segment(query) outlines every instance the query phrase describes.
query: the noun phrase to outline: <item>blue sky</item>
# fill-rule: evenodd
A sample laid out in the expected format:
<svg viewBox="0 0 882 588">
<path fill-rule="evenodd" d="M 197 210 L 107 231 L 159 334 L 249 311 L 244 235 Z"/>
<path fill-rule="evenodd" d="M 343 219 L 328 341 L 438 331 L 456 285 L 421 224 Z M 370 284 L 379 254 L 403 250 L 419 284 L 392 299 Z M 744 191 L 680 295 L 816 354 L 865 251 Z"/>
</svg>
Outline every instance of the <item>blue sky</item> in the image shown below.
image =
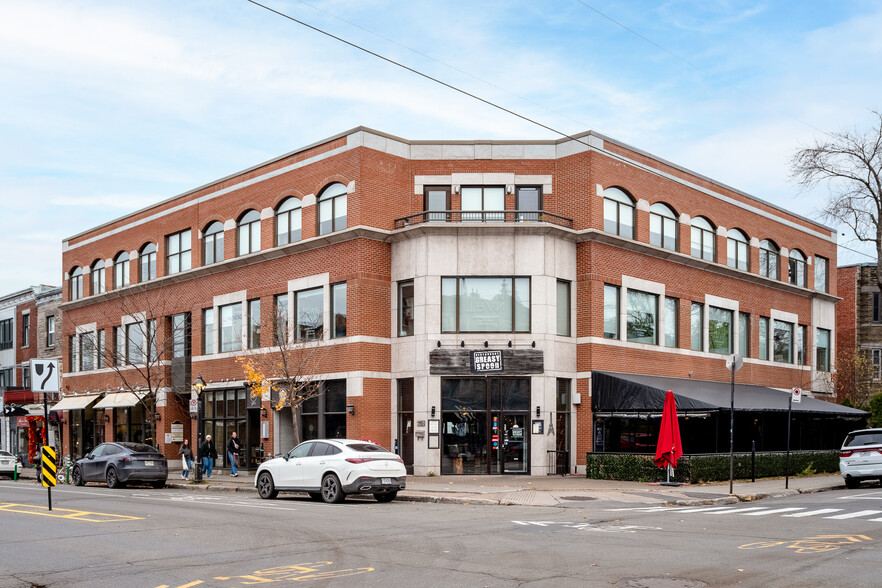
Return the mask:
<svg viewBox="0 0 882 588">
<path fill-rule="evenodd" d="M 5 3 L 0 38 L 0 196 L 4 212 L 0 295 L 39 283 L 62 284 L 61 240 L 76 233 L 288 151 L 362 124 L 410 139 L 549 139 L 556 135 L 371 57 L 241 0 L 120 2 L 79 0 Z M 825 131 L 868 128 L 882 91 L 882 4 L 875 1 L 805 2 L 675 0 L 665 2 L 593 0 L 446 2 L 371 0 L 265 0 L 272 7 L 570 134 L 593 129 L 812 218 L 826 197 L 826 187 L 803 193 L 788 179 L 790 156 Z M 868 257 L 839 248 L 839 264 L 871 261 Z M 846 234 L 839 244 L 867 251 Z"/>
</svg>

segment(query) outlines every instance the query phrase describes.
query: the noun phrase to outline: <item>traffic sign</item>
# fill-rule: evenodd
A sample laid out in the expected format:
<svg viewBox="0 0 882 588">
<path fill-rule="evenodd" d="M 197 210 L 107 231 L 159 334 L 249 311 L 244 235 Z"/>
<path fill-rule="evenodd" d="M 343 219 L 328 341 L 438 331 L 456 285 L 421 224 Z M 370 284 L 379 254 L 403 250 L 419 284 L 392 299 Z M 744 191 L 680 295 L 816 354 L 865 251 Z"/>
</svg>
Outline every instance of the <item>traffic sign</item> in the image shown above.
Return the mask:
<svg viewBox="0 0 882 588">
<path fill-rule="evenodd" d="M 22 406 L 9 404 L 3 406 L 3 417 L 11 417 L 26 416 L 30 414 L 28 410 Z"/>
<path fill-rule="evenodd" d="M 190 413 L 193 414 L 197 414 L 198 412 L 198 400 L 196 399 L 191 399 L 189 403 Z"/>
<path fill-rule="evenodd" d="M 795 403 L 800 403 L 801 401 L 802 391 L 799 387 L 794 387 L 792 390 L 792 402 Z"/>
<path fill-rule="evenodd" d="M 42 459 L 42 478 L 43 486 L 48 488 L 56 486 L 56 474 L 57 476 L 56 455 L 54 449 L 49 446 L 43 446 L 41 451 Z"/>
<path fill-rule="evenodd" d="M 50 359 L 30 359 L 30 379 L 32 392 L 60 392 L 59 381 L 59 361 Z"/>
</svg>

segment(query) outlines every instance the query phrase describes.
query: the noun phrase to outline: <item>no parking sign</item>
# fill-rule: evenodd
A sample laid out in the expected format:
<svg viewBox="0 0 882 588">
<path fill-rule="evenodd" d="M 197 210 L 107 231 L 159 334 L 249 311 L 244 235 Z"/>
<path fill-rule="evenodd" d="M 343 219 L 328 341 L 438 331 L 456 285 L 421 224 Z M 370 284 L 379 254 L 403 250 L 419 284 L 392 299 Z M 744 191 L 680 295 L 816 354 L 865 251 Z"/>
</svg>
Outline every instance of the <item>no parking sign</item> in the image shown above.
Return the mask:
<svg viewBox="0 0 882 588">
<path fill-rule="evenodd" d="M 799 387 L 794 387 L 792 390 L 792 402 L 795 403 L 800 403 L 801 401 L 802 391 Z"/>
</svg>

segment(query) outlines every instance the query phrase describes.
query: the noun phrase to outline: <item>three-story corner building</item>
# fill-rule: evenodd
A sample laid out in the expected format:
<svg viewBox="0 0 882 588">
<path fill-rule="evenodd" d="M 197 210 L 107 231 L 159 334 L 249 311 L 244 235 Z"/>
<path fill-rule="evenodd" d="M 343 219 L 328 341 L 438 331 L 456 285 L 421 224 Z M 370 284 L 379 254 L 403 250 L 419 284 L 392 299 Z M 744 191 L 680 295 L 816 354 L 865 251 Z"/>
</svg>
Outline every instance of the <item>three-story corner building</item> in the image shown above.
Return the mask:
<svg viewBox="0 0 882 588">
<path fill-rule="evenodd" d="M 715 452 L 728 437 L 728 380 L 725 359 L 737 353 L 745 358 L 738 376 L 739 444 L 783 448 L 781 410 L 792 387 L 799 386 L 817 396 L 829 395 L 834 326 L 836 235 L 829 228 L 594 132 L 558 141 L 411 141 L 358 127 L 65 239 L 64 343 L 68 454 L 79 455 L 104 439 L 145 440 L 174 457 L 183 435 L 196 442 L 198 428 L 221 442 L 235 429 L 245 442 L 248 468 L 264 456 L 291 449 L 292 411 L 271 398 L 251 399 L 239 358 L 277 355 L 279 339 L 310 357 L 308 378 L 320 383 L 324 394 L 306 403 L 296 416 L 303 438 L 344 436 L 371 440 L 396 449 L 414 474 L 546 473 L 577 468 L 587 451 L 650 451 L 664 389 L 674 389 L 684 414 L 686 452 Z M 798 429 L 802 447 L 838 447 L 832 423 L 841 426 L 846 408 L 807 398 Z M 200 375 L 206 383 L 195 416 L 189 414 L 192 381 Z"/>
</svg>

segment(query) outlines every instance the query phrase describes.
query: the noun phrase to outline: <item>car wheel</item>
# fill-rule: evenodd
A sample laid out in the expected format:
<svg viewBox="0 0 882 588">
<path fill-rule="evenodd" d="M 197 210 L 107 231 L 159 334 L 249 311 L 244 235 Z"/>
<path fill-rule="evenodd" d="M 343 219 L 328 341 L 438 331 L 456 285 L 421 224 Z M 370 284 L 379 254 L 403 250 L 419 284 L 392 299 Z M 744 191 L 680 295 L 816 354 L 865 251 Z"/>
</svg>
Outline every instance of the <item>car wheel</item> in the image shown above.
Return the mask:
<svg viewBox="0 0 882 588">
<path fill-rule="evenodd" d="M 856 478 L 850 477 L 845 479 L 845 484 L 848 489 L 856 489 L 858 488 L 860 484 L 860 480 Z"/>
<path fill-rule="evenodd" d="M 273 480 L 271 474 L 268 472 L 262 472 L 258 478 L 257 485 L 258 494 L 263 499 L 273 499 L 278 495 L 278 491 L 275 489 Z"/>
<path fill-rule="evenodd" d="M 322 493 L 320 492 L 308 492 L 309 497 L 313 500 L 318 501 L 323 499 L 322 497 Z"/>
<path fill-rule="evenodd" d="M 71 477 L 73 482 L 75 486 L 85 486 L 85 481 L 83 478 L 81 470 L 79 467 L 74 467 L 71 473 Z"/>
<path fill-rule="evenodd" d="M 111 467 L 107 470 L 106 477 L 106 484 L 108 488 L 122 488 L 124 485 L 119 479 L 115 468 Z"/>
<path fill-rule="evenodd" d="M 394 492 L 379 493 L 375 493 L 374 496 L 377 502 L 384 503 L 393 501 L 397 497 L 398 491 L 392 491 Z"/>
<path fill-rule="evenodd" d="M 345 498 L 345 494 L 343 491 L 338 478 L 335 474 L 327 474 L 322 481 L 322 499 L 327 503 L 341 503 Z"/>
<path fill-rule="evenodd" d="M 158 480 L 160 481 L 155 481 L 151 483 L 151 487 L 158 489 L 164 488 L 166 484 L 166 480 Z"/>
</svg>

